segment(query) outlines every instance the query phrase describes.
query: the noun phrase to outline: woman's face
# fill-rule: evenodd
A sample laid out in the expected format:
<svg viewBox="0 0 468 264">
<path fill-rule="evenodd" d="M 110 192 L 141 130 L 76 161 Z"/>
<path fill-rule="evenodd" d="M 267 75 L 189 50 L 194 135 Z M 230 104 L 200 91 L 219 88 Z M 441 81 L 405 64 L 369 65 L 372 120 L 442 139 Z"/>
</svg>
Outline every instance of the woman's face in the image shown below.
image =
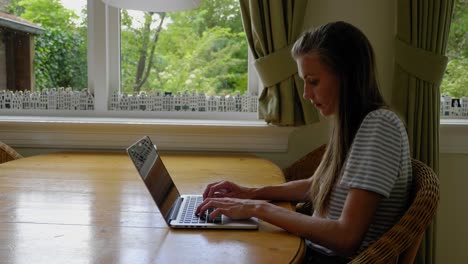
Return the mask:
<svg viewBox="0 0 468 264">
<path fill-rule="evenodd" d="M 339 80 L 335 73 L 331 71 L 328 67 L 320 63 L 319 56 L 315 53 L 301 57 L 296 60 L 298 67 L 299 75 L 304 81 L 304 93 L 303 95 L 304 99 L 310 100 L 321 113 L 324 116 L 328 116 L 336 114 L 338 111 L 339 95 Z"/>
</svg>

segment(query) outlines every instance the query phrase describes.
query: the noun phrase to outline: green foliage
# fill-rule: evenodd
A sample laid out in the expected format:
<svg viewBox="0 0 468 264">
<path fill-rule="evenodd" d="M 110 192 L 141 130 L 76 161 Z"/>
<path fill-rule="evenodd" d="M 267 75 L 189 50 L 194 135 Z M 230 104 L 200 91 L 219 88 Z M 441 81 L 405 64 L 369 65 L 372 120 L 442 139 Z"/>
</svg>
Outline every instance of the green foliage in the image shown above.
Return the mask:
<svg viewBox="0 0 468 264">
<path fill-rule="evenodd" d="M 45 88 L 60 87 L 65 87 L 82 88 L 86 87 L 87 82 L 86 51 L 84 47 L 83 38 L 78 34 L 71 32 L 62 30 L 58 28 L 48 28 L 44 34 L 36 37 L 35 58 L 34 62 L 36 78 L 36 88 L 40 90 Z"/>
<path fill-rule="evenodd" d="M 160 62 L 160 68 L 165 67 L 159 74 L 159 87 L 164 87 L 164 90 L 170 91 L 197 90 L 203 90 L 209 94 L 217 94 L 238 91 L 244 92 L 247 86 L 241 87 L 245 82 L 247 71 L 246 57 L 241 56 L 247 53 L 244 36 L 240 34 L 232 34 L 229 29 L 215 27 L 206 31 L 199 37 L 195 34 L 190 34 L 190 29 L 181 30 L 181 28 L 177 28 L 173 30 L 169 27 L 167 35 L 163 34 L 161 36 L 160 44 L 157 48 L 157 53 L 162 54 Z M 186 41 L 180 41 L 185 36 L 187 36 Z M 166 51 L 172 47 L 172 52 Z"/>
<path fill-rule="evenodd" d="M 233 93 L 237 91 L 244 93 L 247 88 L 247 44 L 240 17 L 239 5 L 236 0 L 223 0 L 221 1 L 203 1 L 201 8 L 192 11 L 168 13 L 165 25 L 158 35 L 150 76 L 141 89 L 146 91 L 155 90 L 181 92 L 185 90 L 202 90 L 209 94 Z M 137 68 L 142 49 L 146 51 L 146 58 L 150 57 L 150 48 L 142 48 L 156 36 L 156 26 L 160 22 L 161 14 L 145 14 L 146 21 L 151 17 L 152 22 L 149 29 L 135 23 L 126 11 L 122 11 L 122 18 L 121 45 L 122 91 L 133 94 Z"/>
<path fill-rule="evenodd" d="M 23 12 L 24 14 L 24 7 L 21 7 L 19 4 L 19 2 L 22 0 L 11 0 L 9 4 L 4 7 L 7 13 L 13 14 L 17 16 L 20 16 Z"/>
<path fill-rule="evenodd" d="M 232 32 L 243 32 L 242 22 L 240 18 L 240 8 L 238 0 L 217 0 L 215 1 L 202 1 L 202 5 L 197 9 L 191 11 L 170 13 L 169 15 L 175 26 L 184 26 L 189 25 L 200 35 L 208 29 L 216 27 L 226 28 L 230 28 Z"/>
<path fill-rule="evenodd" d="M 67 9 L 61 4 L 59 0 L 13 0 L 9 9 L 16 15 L 39 25 L 45 28 L 50 28 L 54 27 L 59 28 L 64 30 L 73 29 L 74 26 L 72 21 L 79 17 L 72 11 Z"/>
<path fill-rule="evenodd" d="M 450 59 L 457 58 L 461 56 L 468 57 L 468 0 L 456 0 L 455 3 L 450 31 L 448 44 L 447 53 Z"/>
<path fill-rule="evenodd" d="M 468 58 L 464 57 L 459 58 L 461 59 L 454 59 L 450 60 L 447 66 L 446 72 L 441 86 L 444 88 L 440 91 L 444 94 L 448 94 L 453 97 L 458 98 L 464 97 L 468 97 L 468 80 L 467 76 L 468 62 Z"/>
<path fill-rule="evenodd" d="M 456 0 L 455 3 L 450 31 L 447 48 L 447 55 L 449 60 L 441 87 L 441 93 L 450 95 L 453 97 L 457 97 L 468 96 L 468 78 L 466 78 L 468 66 L 468 0 Z"/>
</svg>

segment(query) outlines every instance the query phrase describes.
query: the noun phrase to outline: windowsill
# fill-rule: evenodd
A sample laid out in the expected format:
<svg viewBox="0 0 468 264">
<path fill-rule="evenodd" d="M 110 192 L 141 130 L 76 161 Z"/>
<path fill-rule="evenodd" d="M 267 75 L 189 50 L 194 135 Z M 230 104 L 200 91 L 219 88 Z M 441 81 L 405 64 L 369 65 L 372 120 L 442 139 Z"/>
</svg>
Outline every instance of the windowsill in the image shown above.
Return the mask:
<svg viewBox="0 0 468 264">
<path fill-rule="evenodd" d="M 454 119 L 442 118 L 440 122 L 440 129 L 439 127 L 440 136 L 439 140 L 440 153 L 468 154 L 468 119 Z"/>
<path fill-rule="evenodd" d="M 133 142 L 147 134 L 151 137 L 161 150 L 200 151 L 221 151 L 244 152 L 284 152 L 288 150 L 289 137 L 294 127 L 277 127 L 266 124 L 261 120 L 233 120 L 154 118 L 78 117 L 17 116 L 0 116 L 0 140 L 14 147 L 25 148 L 56 149 L 96 149 L 111 150 L 124 149 Z M 447 119 L 440 120 L 440 153 L 468 154 L 468 119 Z"/>
<path fill-rule="evenodd" d="M 295 129 L 291 127 L 277 127 L 266 124 L 261 120 L 212 120 L 139 118 L 93 117 L 60 117 L 38 116 L 13 116 L 0 116 L 0 137 L 2 141 L 14 147 L 23 148 L 56 149 L 88 149 L 109 150 L 124 149 L 138 139 L 146 135 L 150 136 L 160 150 L 205 151 L 262 152 L 287 152 L 289 135 Z"/>
<path fill-rule="evenodd" d="M 460 126 L 468 125 L 468 118 L 441 118 L 440 120 L 440 124 L 443 125 L 462 125 Z"/>
</svg>

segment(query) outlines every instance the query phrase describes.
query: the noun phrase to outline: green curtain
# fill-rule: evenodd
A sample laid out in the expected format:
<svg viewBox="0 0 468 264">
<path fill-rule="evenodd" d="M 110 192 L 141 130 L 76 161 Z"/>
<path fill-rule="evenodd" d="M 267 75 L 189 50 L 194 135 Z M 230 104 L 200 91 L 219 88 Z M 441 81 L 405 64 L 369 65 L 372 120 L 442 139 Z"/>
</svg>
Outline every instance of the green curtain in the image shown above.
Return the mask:
<svg viewBox="0 0 468 264">
<path fill-rule="evenodd" d="M 448 59 L 444 56 L 446 48 L 454 2 L 450 0 L 397 0 L 397 33 L 395 41 L 395 70 L 392 103 L 403 119 L 407 126 L 412 156 L 430 166 L 438 174 L 439 158 L 440 86 Z M 427 232 L 422 242 L 415 263 L 435 263 L 435 220 Z"/>
<path fill-rule="evenodd" d="M 240 0 L 241 11 L 244 28 L 250 49 L 255 59 L 254 65 L 259 77 L 264 85 L 264 89 L 259 97 L 259 117 L 272 124 L 282 126 L 294 126 L 313 123 L 319 120 L 317 111 L 310 102 L 302 98 L 303 90 L 303 83 L 297 73 L 297 65 L 290 55 L 290 51 L 293 43 L 301 33 L 303 20 L 308 0 Z"/>
</svg>

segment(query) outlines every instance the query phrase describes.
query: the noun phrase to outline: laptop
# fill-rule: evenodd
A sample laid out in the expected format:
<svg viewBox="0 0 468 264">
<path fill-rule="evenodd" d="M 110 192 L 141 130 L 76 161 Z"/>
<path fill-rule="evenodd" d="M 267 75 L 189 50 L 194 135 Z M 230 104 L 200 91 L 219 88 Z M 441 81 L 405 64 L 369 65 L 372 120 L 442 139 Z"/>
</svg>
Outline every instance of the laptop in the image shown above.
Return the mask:
<svg viewBox="0 0 468 264">
<path fill-rule="evenodd" d="M 156 147 L 147 135 L 127 148 L 127 152 L 130 158 L 133 162 L 140 176 L 152 197 L 159 210 L 169 227 L 176 228 L 200 228 L 223 229 L 258 229 L 258 219 L 254 218 L 243 220 L 235 220 L 223 215 L 217 217 L 211 222 L 207 216 L 211 211 L 200 217 L 195 215 L 195 211 L 198 206 L 203 200 L 202 195 L 181 195 L 174 183 L 161 158 Z"/>
</svg>

